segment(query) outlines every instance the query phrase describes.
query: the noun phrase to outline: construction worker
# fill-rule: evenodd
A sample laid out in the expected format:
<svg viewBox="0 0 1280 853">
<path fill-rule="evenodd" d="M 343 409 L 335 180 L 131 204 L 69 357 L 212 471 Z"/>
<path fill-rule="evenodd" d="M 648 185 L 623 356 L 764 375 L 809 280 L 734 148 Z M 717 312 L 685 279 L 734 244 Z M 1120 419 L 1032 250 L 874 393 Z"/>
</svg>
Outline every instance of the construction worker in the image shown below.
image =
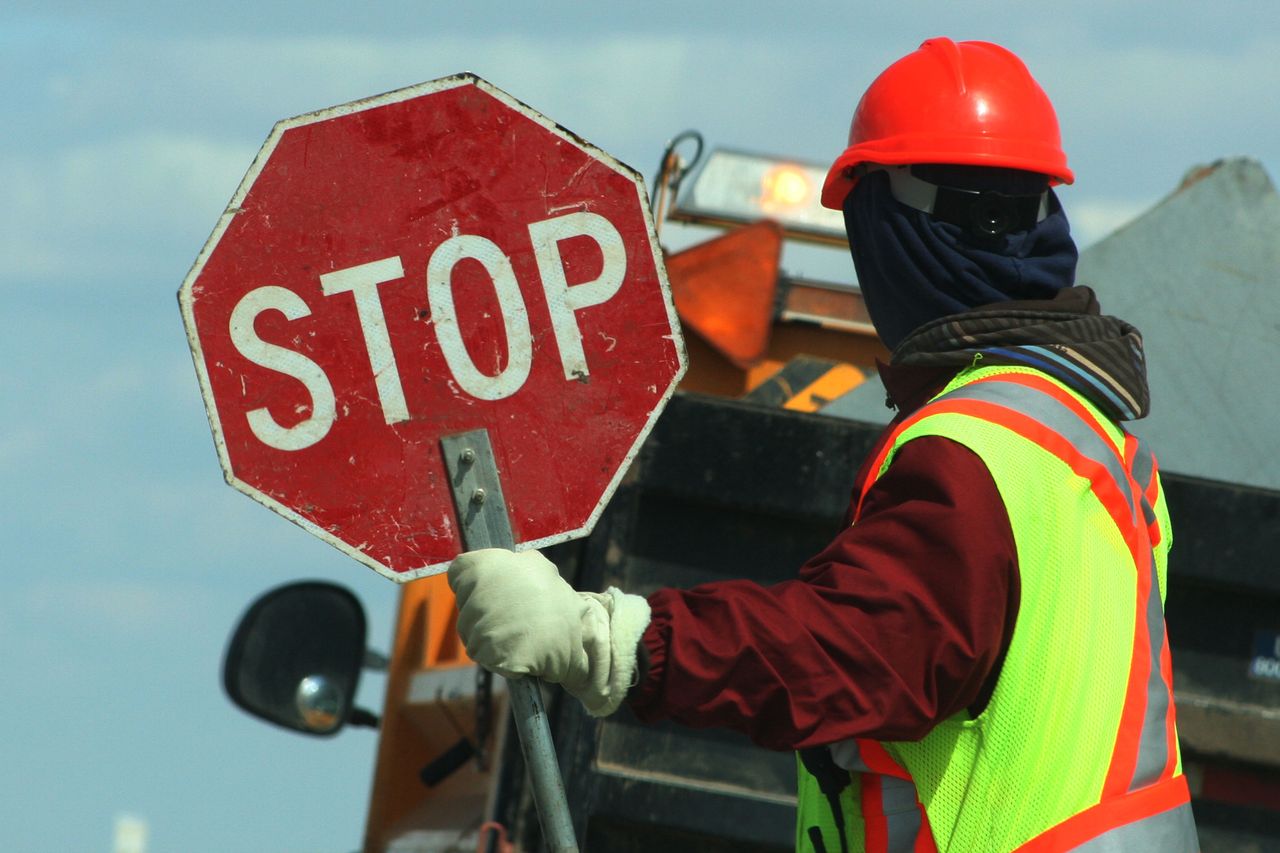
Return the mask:
<svg viewBox="0 0 1280 853">
<path fill-rule="evenodd" d="M 1170 660 L 1162 607 L 1170 528 L 1153 455 L 1120 424 L 1147 414 L 1148 395 L 1141 335 L 1124 321 L 1101 314 L 1093 291 L 1073 285 L 1077 251 L 1053 186 L 1072 183 L 1052 104 L 1017 56 L 996 45 L 938 38 L 894 63 L 871 84 L 854 112 L 848 146 L 830 168 L 821 202 L 844 213 L 855 268 L 871 319 L 893 358 L 880 372 L 896 415 L 858 475 L 847 526 L 791 580 L 769 587 L 735 580 L 650 595 L 576 592 L 538 552 L 477 551 L 459 557 L 448 572 L 460 606 L 459 631 L 473 660 L 503 675 L 534 675 L 562 685 L 596 715 L 610 714 L 625 700 L 640 718 L 738 729 L 766 748 L 798 751 L 798 851 L 1152 851 L 1188 853 L 1199 849 L 1175 732 Z"/>
</svg>

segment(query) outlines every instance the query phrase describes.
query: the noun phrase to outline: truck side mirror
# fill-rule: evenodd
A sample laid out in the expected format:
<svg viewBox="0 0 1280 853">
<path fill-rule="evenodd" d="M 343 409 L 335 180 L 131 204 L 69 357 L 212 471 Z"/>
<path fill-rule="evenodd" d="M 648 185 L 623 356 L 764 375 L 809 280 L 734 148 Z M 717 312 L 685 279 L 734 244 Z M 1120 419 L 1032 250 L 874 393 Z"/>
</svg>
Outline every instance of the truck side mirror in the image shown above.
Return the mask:
<svg viewBox="0 0 1280 853">
<path fill-rule="evenodd" d="M 252 715 L 295 731 L 312 735 L 332 736 L 351 720 L 360 672 L 365 659 L 366 619 L 362 605 L 350 591 L 338 585 L 316 581 L 292 583 L 267 592 L 248 608 L 234 631 L 224 660 L 223 677 L 225 690 L 236 705 Z"/>
</svg>

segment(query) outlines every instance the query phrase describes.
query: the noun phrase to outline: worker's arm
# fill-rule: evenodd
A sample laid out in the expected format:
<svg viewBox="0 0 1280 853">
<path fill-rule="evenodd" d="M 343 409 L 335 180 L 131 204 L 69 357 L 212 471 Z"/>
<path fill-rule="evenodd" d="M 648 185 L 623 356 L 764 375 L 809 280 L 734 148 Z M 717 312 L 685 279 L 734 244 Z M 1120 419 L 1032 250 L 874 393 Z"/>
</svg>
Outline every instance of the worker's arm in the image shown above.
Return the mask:
<svg viewBox="0 0 1280 853">
<path fill-rule="evenodd" d="M 630 696 L 631 706 L 643 720 L 671 719 L 695 727 L 718 726 L 741 730 L 759 744 L 774 749 L 802 748 L 851 738 L 918 739 L 937 722 L 987 699 L 989 677 L 1004 651 L 1017 608 L 1016 552 L 1009 522 L 991 476 L 975 454 L 945 438 L 926 437 L 907 443 L 868 494 L 861 517 L 801 570 L 799 579 L 767 587 L 744 581 L 725 581 L 686 590 L 664 589 L 649 597 L 653 618 L 642 637 L 648 673 Z"/>
<path fill-rule="evenodd" d="M 664 589 L 645 599 L 613 589 L 603 594 L 574 591 L 539 552 L 480 551 L 461 556 L 448 571 L 460 608 L 458 630 L 472 658 L 494 672 L 535 676 L 563 685 L 597 715 L 609 714 L 629 695 L 634 711 L 644 720 L 668 718 L 696 727 L 720 726 L 740 730 L 765 747 L 789 750 L 854 737 L 921 738 L 936 722 L 980 701 L 1012 626 L 1017 603 L 1016 553 L 1008 520 L 990 475 L 976 455 L 948 439 L 927 437 L 908 443 L 868 494 L 861 517 L 801 570 L 799 579 L 767 587 L 745 581 L 725 581 L 686 590 Z"/>
</svg>

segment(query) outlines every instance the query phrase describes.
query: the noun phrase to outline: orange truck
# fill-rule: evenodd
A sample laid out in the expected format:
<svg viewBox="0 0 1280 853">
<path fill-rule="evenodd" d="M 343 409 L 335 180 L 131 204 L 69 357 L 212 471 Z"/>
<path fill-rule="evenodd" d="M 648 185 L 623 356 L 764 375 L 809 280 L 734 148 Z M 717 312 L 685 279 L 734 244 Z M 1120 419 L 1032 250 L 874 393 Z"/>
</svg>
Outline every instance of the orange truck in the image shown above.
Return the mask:
<svg viewBox="0 0 1280 853">
<path fill-rule="evenodd" d="M 879 428 L 846 415 L 841 406 L 887 355 L 876 338 L 856 287 L 782 273 L 788 249 L 843 252 L 843 222 L 815 204 L 821 166 L 723 150 L 701 158 L 701 138 L 685 133 L 662 156 L 652 205 L 661 231 L 711 231 L 711 238 L 666 253 L 667 271 L 689 354 L 685 381 L 591 536 L 547 552 L 575 585 L 595 590 L 611 583 L 635 592 L 732 576 L 772 582 L 823 544 L 845 507 L 852 476 Z M 365 659 L 362 610 L 349 592 L 327 584 L 305 583 L 274 591 L 251 607 L 233 636 L 223 670 L 230 697 L 245 710 L 299 731 L 329 734 L 350 723 L 380 727 L 364 842 L 366 853 L 539 850 L 541 834 L 514 737 L 509 736 L 502 681 L 489 679 L 469 661 L 455 633 L 456 607 L 443 575 L 402 586 L 380 720 L 351 708 L 355 682 Z M 1280 536 L 1280 492 L 1170 474 L 1165 489 L 1180 532 L 1170 565 L 1169 620 L 1177 664 L 1179 727 L 1206 850 L 1264 850 L 1280 843 L 1280 580 L 1258 575 L 1253 566 L 1273 563 Z M 555 691 L 546 697 L 577 836 L 583 850 L 782 851 L 792 849 L 793 758 L 756 749 L 734 734 L 642 726 L 624 710 L 605 721 L 589 718 Z"/>
</svg>

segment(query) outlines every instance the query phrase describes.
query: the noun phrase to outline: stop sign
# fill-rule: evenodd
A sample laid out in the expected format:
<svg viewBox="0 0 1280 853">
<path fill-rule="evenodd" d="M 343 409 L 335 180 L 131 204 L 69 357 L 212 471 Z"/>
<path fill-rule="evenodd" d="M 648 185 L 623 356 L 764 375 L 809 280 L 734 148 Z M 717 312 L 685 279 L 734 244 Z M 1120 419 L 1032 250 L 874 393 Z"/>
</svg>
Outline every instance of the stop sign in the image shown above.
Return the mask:
<svg viewBox="0 0 1280 853">
<path fill-rule="evenodd" d="M 684 352 L 640 175 L 474 75 L 459 75 L 280 122 L 273 130 L 178 293 L 216 445 L 227 482 L 383 574 L 401 581 L 438 572 L 463 548 L 440 439 L 478 428 L 487 430 L 517 544 L 538 548 L 588 533 L 684 370 Z"/>
</svg>

